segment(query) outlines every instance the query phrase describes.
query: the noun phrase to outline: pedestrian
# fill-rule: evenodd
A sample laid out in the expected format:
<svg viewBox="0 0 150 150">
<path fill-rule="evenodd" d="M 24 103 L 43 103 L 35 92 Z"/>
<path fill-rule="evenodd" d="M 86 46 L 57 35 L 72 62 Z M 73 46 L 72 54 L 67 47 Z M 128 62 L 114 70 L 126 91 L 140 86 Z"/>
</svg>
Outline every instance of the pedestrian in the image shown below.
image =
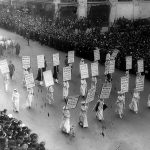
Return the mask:
<svg viewBox="0 0 150 150">
<path fill-rule="evenodd" d="M 18 89 L 14 89 L 12 96 L 13 110 L 14 111 L 18 113 L 19 111 L 19 103 L 20 95 L 17 90 Z"/>
<path fill-rule="evenodd" d="M 147 106 L 150 108 L 150 93 L 148 96 Z"/>
<path fill-rule="evenodd" d="M 15 46 L 16 50 L 16 56 L 19 56 L 20 52 L 20 44 L 18 42 Z"/>
<path fill-rule="evenodd" d="M 60 127 L 62 132 L 69 134 L 70 132 L 71 127 L 70 122 L 70 112 L 68 107 L 66 106 L 64 106 L 63 109 L 63 116 L 62 120 L 61 125 Z"/>
<path fill-rule="evenodd" d="M 87 128 L 88 127 L 88 123 L 87 116 L 88 106 L 87 106 L 85 101 L 82 101 L 81 104 L 81 106 L 79 118 L 79 125 L 84 128 Z"/>
<path fill-rule="evenodd" d="M 11 80 L 14 74 L 15 68 L 15 67 L 11 60 L 9 62 L 8 68 L 9 66 L 9 72 L 10 78 Z"/>
<path fill-rule="evenodd" d="M 49 104 L 53 104 L 51 103 L 54 102 L 54 95 L 53 97 L 54 89 L 52 85 L 47 88 L 47 92 L 46 99 L 48 100 Z"/>
<path fill-rule="evenodd" d="M 28 94 L 27 103 L 30 110 L 32 103 L 34 96 L 34 92 L 33 88 L 28 88 L 27 90 L 28 92 Z"/>
<path fill-rule="evenodd" d="M 125 108 L 125 96 L 123 92 L 119 91 L 118 92 L 118 97 L 116 102 L 117 108 L 116 109 L 116 113 L 118 113 L 120 118 L 124 117 L 122 116 Z"/>
<path fill-rule="evenodd" d="M 68 56 L 66 56 L 65 61 L 65 67 L 69 66 L 68 61 Z"/>
<path fill-rule="evenodd" d="M 136 90 L 138 89 L 134 89 L 133 97 L 131 103 L 129 105 L 130 110 L 134 111 L 137 115 L 138 112 L 139 103 L 140 97 L 140 93 Z"/>
<path fill-rule="evenodd" d="M 96 77 L 92 77 L 91 80 L 91 88 L 96 88 L 97 82 L 97 78 Z"/>
<path fill-rule="evenodd" d="M 84 98 L 86 96 L 87 90 L 87 84 L 86 79 L 81 79 L 81 83 L 80 90 L 81 96 Z"/>
<path fill-rule="evenodd" d="M 4 82 L 5 92 L 9 91 L 8 90 L 9 82 L 9 74 L 7 73 L 5 74 L 4 75 Z"/>
<path fill-rule="evenodd" d="M 54 69 L 53 73 L 53 77 L 56 83 L 58 83 L 58 77 L 57 66 L 54 66 L 53 71 Z"/>
<path fill-rule="evenodd" d="M 64 81 L 63 84 L 63 98 L 65 101 L 67 105 L 67 101 L 69 92 L 69 82 L 68 81 Z"/>
</svg>

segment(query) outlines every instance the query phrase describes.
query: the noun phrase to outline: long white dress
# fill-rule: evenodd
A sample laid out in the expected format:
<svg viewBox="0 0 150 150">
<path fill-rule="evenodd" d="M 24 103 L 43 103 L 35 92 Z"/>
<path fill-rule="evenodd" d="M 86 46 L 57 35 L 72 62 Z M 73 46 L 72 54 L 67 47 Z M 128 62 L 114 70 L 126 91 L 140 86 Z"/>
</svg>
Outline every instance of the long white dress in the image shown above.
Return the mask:
<svg viewBox="0 0 150 150">
<path fill-rule="evenodd" d="M 87 91 L 87 83 L 85 79 L 81 79 L 81 83 L 80 90 L 81 96 L 85 96 Z"/>
<path fill-rule="evenodd" d="M 103 112 L 103 108 L 104 102 L 103 101 L 99 101 L 99 104 L 98 109 L 96 113 L 96 115 L 97 119 L 101 121 L 102 120 L 104 120 Z"/>
<path fill-rule="evenodd" d="M 84 128 L 88 127 L 87 114 L 88 107 L 86 106 L 81 106 L 81 109 L 79 117 L 79 122 L 83 127 Z"/>
<path fill-rule="evenodd" d="M 14 111 L 18 111 L 19 113 L 19 100 L 20 96 L 18 92 L 13 92 L 12 96 L 13 108 Z"/>
<path fill-rule="evenodd" d="M 7 74 L 5 74 L 4 79 L 4 83 L 5 91 L 7 92 L 8 91 L 9 81 L 9 75 Z"/>
<path fill-rule="evenodd" d="M 125 104 L 125 96 L 121 95 L 123 96 L 118 96 L 116 103 L 117 107 L 116 109 L 116 113 L 117 113 L 121 116 L 122 116 Z"/>
<path fill-rule="evenodd" d="M 66 109 L 64 109 L 63 112 L 63 117 L 60 128 L 61 128 L 62 131 L 69 134 L 70 132 L 70 127 L 71 129 L 70 122 L 70 111 Z"/>
<path fill-rule="evenodd" d="M 65 82 L 63 82 L 63 97 L 65 100 L 68 96 L 69 92 L 69 82 L 67 81 Z"/>
<path fill-rule="evenodd" d="M 31 88 L 28 93 L 27 103 L 29 107 L 31 107 L 34 96 L 34 93 L 33 88 Z"/>
<path fill-rule="evenodd" d="M 150 107 L 150 93 L 148 96 L 147 106 Z"/>
<path fill-rule="evenodd" d="M 54 90 L 53 86 L 49 86 L 51 87 L 48 87 L 46 97 L 47 101 L 48 99 L 49 104 L 51 104 L 53 100 L 54 103 L 54 95 L 53 97 Z"/>
<path fill-rule="evenodd" d="M 91 88 L 96 88 L 97 82 L 97 78 L 96 77 L 92 77 L 91 86 Z"/>
</svg>

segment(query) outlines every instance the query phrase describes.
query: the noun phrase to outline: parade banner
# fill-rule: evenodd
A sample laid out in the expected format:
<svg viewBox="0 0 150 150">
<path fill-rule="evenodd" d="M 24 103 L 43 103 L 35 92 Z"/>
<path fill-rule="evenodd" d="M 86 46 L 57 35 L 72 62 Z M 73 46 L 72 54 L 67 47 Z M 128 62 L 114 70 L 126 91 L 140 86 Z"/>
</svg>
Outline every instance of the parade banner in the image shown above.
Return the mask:
<svg viewBox="0 0 150 150">
<path fill-rule="evenodd" d="M 4 74 L 9 72 L 9 69 L 8 64 L 6 59 L 0 61 L 0 65 L 1 73 Z"/>
<path fill-rule="evenodd" d="M 138 73 L 143 72 L 144 72 L 144 60 L 142 59 L 137 61 L 138 67 Z"/>
<path fill-rule="evenodd" d="M 129 86 L 129 77 L 125 76 L 124 76 L 122 77 L 121 78 L 121 92 L 124 92 L 122 93 L 128 92 Z"/>
<path fill-rule="evenodd" d="M 44 60 L 44 55 L 37 55 L 37 58 L 38 68 L 44 68 L 45 67 Z"/>
<path fill-rule="evenodd" d="M 22 64 L 24 69 L 30 68 L 30 56 L 22 56 Z"/>
<path fill-rule="evenodd" d="M 74 63 L 74 53 L 76 52 L 72 51 L 68 51 L 68 63 L 71 64 L 69 63 Z"/>
<path fill-rule="evenodd" d="M 115 49 L 112 54 L 111 56 L 112 60 L 113 58 L 114 60 L 119 52 L 119 50 L 117 49 Z"/>
<path fill-rule="evenodd" d="M 25 80 L 27 88 L 31 88 L 35 86 L 34 77 L 33 78 L 33 73 L 29 73 L 31 74 L 26 74 L 25 76 Z"/>
<path fill-rule="evenodd" d="M 112 84 L 110 83 L 104 83 L 101 91 L 100 97 L 101 99 L 105 99 L 109 98 L 112 86 Z"/>
<path fill-rule="evenodd" d="M 113 60 L 110 60 L 109 69 L 109 73 L 114 73 L 115 71 L 115 59 L 111 59 Z"/>
<path fill-rule="evenodd" d="M 126 70 L 132 69 L 132 56 L 126 56 Z"/>
<path fill-rule="evenodd" d="M 59 53 L 55 53 L 54 55 L 53 53 L 53 66 L 58 66 L 60 64 L 59 59 Z"/>
<path fill-rule="evenodd" d="M 44 72 L 43 71 L 44 83 L 45 81 L 45 86 L 48 87 L 55 84 L 54 83 L 52 72 L 53 71 L 49 70 Z"/>
<path fill-rule="evenodd" d="M 137 76 L 136 79 L 136 87 L 137 91 L 143 91 L 144 89 L 144 82 L 145 76 L 144 76 L 140 75 L 142 76 Z"/>
<path fill-rule="evenodd" d="M 67 67 L 63 67 L 63 81 L 66 81 L 71 80 L 71 67 L 69 66 Z"/>
<path fill-rule="evenodd" d="M 67 107 L 70 109 L 72 109 L 76 108 L 78 101 L 79 96 L 69 96 L 68 99 L 67 103 Z"/>
<path fill-rule="evenodd" d="M 94 100 L 96 89 L 95 87 L 90 89 L 89 88 L 86 100 L 86 103 L 88 103 Z"/>
<path fill-rule="evenodd" d="M 93 62 L 95 63 L 91 63 L 91 70 L 92 78 L 94 76 L 98 76 L 99 75 L 98 66 L 98 62 Z"/>
<path fill-rule="evenodd" d="M 88 65 L 87 64 L 84 64 L 80 65 L 81 80 L 82 79 L 84 79 L 89 77 L 88 69 Z"/>
<path fill-rule="evenodd" d="M 94 51 L 94 61 L 96 61 L 100 60 L 100 53 L 99 49 L 95 50 Z"/>
</svg>

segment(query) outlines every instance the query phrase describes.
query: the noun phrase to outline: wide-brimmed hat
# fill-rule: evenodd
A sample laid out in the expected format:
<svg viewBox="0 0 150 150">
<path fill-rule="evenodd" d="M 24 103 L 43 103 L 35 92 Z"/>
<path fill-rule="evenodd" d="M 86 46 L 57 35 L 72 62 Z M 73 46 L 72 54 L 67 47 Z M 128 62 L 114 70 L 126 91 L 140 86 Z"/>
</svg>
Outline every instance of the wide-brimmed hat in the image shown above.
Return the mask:
<svg viewBox="0 0 150 150">
<path fill-rule="evenodd" d="M 63 106 L 63 110 L 69 109 L 67 105 L 65 106 Z"/>
<path fill-rule="evenodd" d="M 13 115 L 12 114 L 8 114 L 9 119 L 10 118 L 13 118 Z"/>
<path fill-rule="evenodd" d="M 81 101 L 81 105 L 85 105 L 86 103 L 86 101 Z"/>
<path fill-rule="evenodd" d="M 84 61 L 83 57 L 81 60 L 82 61 Z"/>
</svg>

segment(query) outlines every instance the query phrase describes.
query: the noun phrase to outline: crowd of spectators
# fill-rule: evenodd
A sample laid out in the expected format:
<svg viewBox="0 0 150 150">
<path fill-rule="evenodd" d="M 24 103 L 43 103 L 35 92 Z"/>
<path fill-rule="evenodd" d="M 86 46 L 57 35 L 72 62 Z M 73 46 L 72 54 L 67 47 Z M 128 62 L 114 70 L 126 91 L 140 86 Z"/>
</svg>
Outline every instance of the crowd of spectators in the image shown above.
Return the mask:
<svg viewBox="0 0 150 150">
<path fill-rule="evenodd" d="M 2 111 L 0 111 L 0 150 L 45 150 L 45 143 L 43 142 L 38 143 L 38 136 L 36 133 L 32 133 L 30 129 L 21 122 L 23 121 L 15 119 L 11 114 L 8 114 L 7 116 L 7 110 L 5 109 Z"/>
<path fill-rule="evenodd" d="M 22 35 L 25 39 L 28 35 L 28 38 L 34 40 L 39 41 L 42 45 L 44 44 L 62 51 L 67 52 L 70 50 L 75 50 L 76 55 L 90 60 L 92 61 L 94 57 L 93 55 L 93 51 L 97 46 L 100 50 L 101 56 L 101 63 L 104 64 L 105 60 L 105 56 L 109 51 L 111 54 L 114 49 L 118 49 L 120 52 L 118 55 L 116 62 L 116 67 L 122 70 L 125 70 L 125 56 L 129 56 L 132 55 L 133 61 L 133 69 L 131 70 L 132 74 L 137 72 L 137 60 L 143 57 L 144 61 L 144 65 L 147 78 L 150 72 L 150 66 L 149 62 L 150 58 L 150 33 L 149 35 L 150 29 L 150 21 L 145 19 L 130 20 L 123 18 L 117 19 L 111 27 L 110 27 L 108 32 L 103 33 L 101 32 L 103 20 L 98 19 L 96 22 L 92 22 L 89 18 L 72 19 L 57 19 L 53 20 L 42 18 L 41 17 L 29 14 L 22 11 L 15 10 L 9 11 L 6 9 L 2 9 L 0 12 L 0 27 L 4 28 Z"/>
</svg>

